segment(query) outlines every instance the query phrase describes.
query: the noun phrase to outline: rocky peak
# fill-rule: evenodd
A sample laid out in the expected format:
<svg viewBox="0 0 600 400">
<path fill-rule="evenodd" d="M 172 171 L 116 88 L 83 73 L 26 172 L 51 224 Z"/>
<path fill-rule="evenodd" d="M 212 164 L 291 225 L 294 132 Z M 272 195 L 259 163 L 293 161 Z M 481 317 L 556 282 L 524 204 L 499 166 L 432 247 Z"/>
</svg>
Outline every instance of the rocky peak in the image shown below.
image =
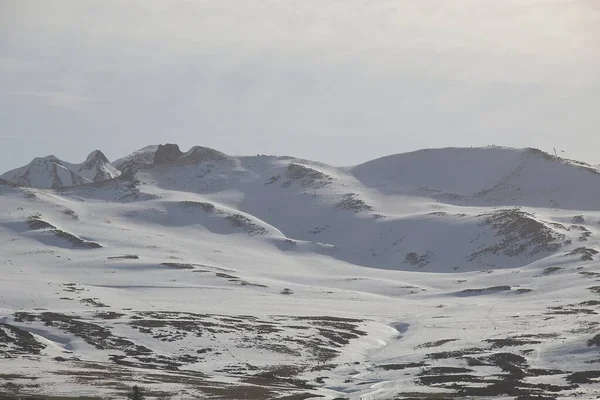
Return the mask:
<svg viewBox="0 0 600 400">
<path fill-rule="evenodd" d="M 59 188 L 109 180 L 118 177 L 120 173 L 107 159 L 101 151 L 95 149 L 87 158 L 83 163 L 79 164 L 64 162 L 53 155 L 35 158 L 27 165 L 7 172 L 1 176 L 1 178 L 18 185 L 40 188 Z"/>
<path fill-rule="evenodd" d="M 84 162 L 82 166 L 82 168 L 86 169 L 103 164 L 107 164 L 110 162 L 109 161 L 103 153 L 99 150 L 94 150 L 94 151 L 90 153 Z"/>
<path fill-rule="evenodd" d="M 229 158 L 227 155 L 219 151 L 210 148 L 199 146 L 193 147 L 181 157 L 181 161 L 188 163 L 206 162 L 222 160 Z"/>
<path fill-rule="evenodd" d="M 167 144 L 163 145 L 159 145 L 154 155 L 153 164 L 168 164 L 173 162 L 180 158 L 183 154 L 183 153 L 176 144 Z"/>
</svg>

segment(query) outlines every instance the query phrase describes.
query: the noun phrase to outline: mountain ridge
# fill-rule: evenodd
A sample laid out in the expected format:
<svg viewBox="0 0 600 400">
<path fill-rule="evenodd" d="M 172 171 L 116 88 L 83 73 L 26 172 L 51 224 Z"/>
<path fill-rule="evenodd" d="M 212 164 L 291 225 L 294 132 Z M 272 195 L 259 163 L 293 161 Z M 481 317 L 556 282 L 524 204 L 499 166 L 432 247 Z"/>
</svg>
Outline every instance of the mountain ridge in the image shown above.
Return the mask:
<svg viewBox="0 0 600 400">
<path fill-rule="evenodd" d="M 118 177 L 121 173 L 111 164 L 103 153 L 99 150 L 94 150 L 86 157 L 85 161 L 79 164 L 75 164 L 66 162 L 53 155 L 42 157 L 36 157 L 27 165 L 8 171 L 0 176 L 3 179 L 18 185 L 39 188 L 56 189 L 69 186 L 76 186 L 84 184 L 109 180 Z"/>
<path fill-rule="evenodd" d="M 42 188 L 57 188 L 102 182 L 117 178 L 132 180 L 138 172 L 155 168 L 189 167 L 230 169 L 237 176 L 250 173 L 242 165 L 271 159 L 272 163 L 288 163 L 286 175 L 294 170 L 297 175 L 307 174 L 303 182 L 313 178 L 311 185 L 327 185 L 334 179 L 327 174 L 354 177 L 366 191 L 375 190 L 385 195 L 422 197 L 462 205 L 528 206 L 584 210 L 593 210 L 600 201 L 600 171 L 587 163 L 560 158 L 533 148 L 522 149 L 494 146 L 471 148 L 449 147 L 394 154 L 349 167 L 334 167 L 320 162 L 285 156 L 231 156 L 217 150 L 197 145 L 184 152 L 175 144 L 147 146 L 115 161 L 116 166 L 108 161 L 102 152 L 97 150 L 91 153 L 82 164 L 70 164 L 51 156 L 36 158 L 28 165 L 5 173 L 0 177 L 18 185 Z M 568 193 L 586 192 L 586 196 L 564 196 Z M 316 184 L 315 178 L 324 178 Z M 179 173 L 172 169 L 175 177 Z"/>
<path fill-rule="evenodd" d="M 372 165 L 383 164 L 394 164 L 391 169 L 397 172 L 403 170 L 407 165 L 421 169 L 423 162 L 430 162 L 437 157 L 446 158 L 454 153 L 453 158 L 450 162 L 468 164 L 479 157 L 479 164 L 491 164 L 498 163 L 498 155 L 512 155 L 512 161 L 516 166 L 523 156 L 530 156 L 599 173 L 597 168 L 587 163 L 556 157 L 535 148 L 516 148 L 495 146 L 485 147 L 455 147 L 431 148 L 402 153 L 397 153 L 381 157 L 352 166 L 338 168 L 349 170 L 357 176 L 365 175 L 364 171 Z M 139 167 L 160 164 L 164 165 L 174 163 L 182 164 L 199 162 L 209 160 L 216 161 L 222 159 L 242 159 L 256 156 L 231 156 L 217 150 L 201 146 L 193 146 L 187 151 L 180 150 L 178 145 L 174 144 L 148 145 L 111 163 L 100 150 L 96 150 L 91 153 L 82 164 L 73 164 L 67 163 L 52 155 L 44 157 L 37 157 L 31 162 L 52 161 L 62 164 L 85 166 L 93 161 L 89 158 L 101 157 L 103 163 L 122 171 L 132 166 Z M 305 163 L 329 167 L 333 166 L 319 161 L 301 159 L 290 156 L 271 156 L 275 158 L 294 160 L 299 163 Z M 436 168 L 435 165 L 430 165 L 431 170 L 437 170 L 441 176 L 447 168 Z M 25 166 L 6 172 L 0 176 L 5 177 Z M 503 160 L 504 168 L 510 168 L 511 160 Z M 424 184 L 430 189 L 436 189 L 431 185 Z M 164 155 L 168 155 L 169 159 L 161 159 Z M 158 150 L 159 158 L 155 159 Z M 385 173 L 387 168 L 381 168 Z M 476 194 L 476 190 L 469 194 Z M 112 179 L 108 177 L 102 180 Z M 420 185 L 411 185 L 417 187 Z"/>
<path fill-rule="evenodd" d="M 383 269 L 409 269 L 417 266 L 421 271 L 442 272 L 499 266 L 518 267 L 570 247 L 562 242 L 578 240 L 584 232 L 570 232 L 567 224 L 546 220 L 543 215 L 510 212 L 512 208 L 536 206 L 579 210 L 596 210 L 600 201 L 600 190 L 584 187 L 590 183 L 582 178 L 591 178 L 600 188 L 600 175 L 531 149 L 484 148 L 480 149 L 446 148 L 387 156 L 355 167 L 333 167 L 322 163 L 290 157 L 258 156 L 232 157 L 212 149 L 196 146 L 183 153 L 175 144 L 144 148 L 155 152 L 152 163 L 148 163 L 148 155 L 137 165 L 129 164 L 117 184 L 110 181 L 96 182 L 90 190 L 108 200 L 133 202 L 148 223 L 159 226 L 175 223 L 183 227 L 197 226 L 222 232 L 223 228 L 214 228 L 222 218 L 249 232 L 265 230 L 276 243 L 287 240 L 320 243 L 319 251 L 337 259 L 357 265 Z M 577 174 L 565 181 L 574 183 L 573 193 L 587 193 L 587 197 L 572 195 L 570 187 L 555 193 L 556 182 L 542 178 L 548 168 Z M 444 240 L 453 231 L 460 232 L 457 237 L 469 239 L 470 244 Z M 522 237 L 518 238 L 502 233 L 505 226 L 521 229 Z M 195 207 L 199 214 L 190 213 L 190 202 L 220 211 L 206 212 L 205 207 Z M 445 168 L 418 169 L 441 159 Z M 429 246 L 422 242 L 423 237 L 431 237 L 436 246 Z M 78 193 L 77 187 L 62 189 L 62 193 Z M 536 185 L 533 177 L 544 184 L 534 190 L 527 187 Z M 463 166 L 466 154 L 474 159 Z M 464 175 L 453 179 L 458 168 Z M 377 240 L 365 242 L 364 235 Z"/>
</svg>

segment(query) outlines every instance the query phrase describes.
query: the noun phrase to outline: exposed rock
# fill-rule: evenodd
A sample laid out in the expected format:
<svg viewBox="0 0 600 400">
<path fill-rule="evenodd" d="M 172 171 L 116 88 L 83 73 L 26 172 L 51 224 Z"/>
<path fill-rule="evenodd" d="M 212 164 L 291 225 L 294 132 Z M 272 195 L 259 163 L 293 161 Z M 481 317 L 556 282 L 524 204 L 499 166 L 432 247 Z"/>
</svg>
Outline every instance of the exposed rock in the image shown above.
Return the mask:
<svg viewBox="0 0 600 400">
<path fill-rule="evenodd" d="M 154 152 L 153 163 L 155 164 L 159 164 L 159 165 L 172 163 L 180 158 L 183 154 L 179 148 L 177 144 L 166 144 L 164 145 L 159 145 L 155 153 Z"/>
</svg>

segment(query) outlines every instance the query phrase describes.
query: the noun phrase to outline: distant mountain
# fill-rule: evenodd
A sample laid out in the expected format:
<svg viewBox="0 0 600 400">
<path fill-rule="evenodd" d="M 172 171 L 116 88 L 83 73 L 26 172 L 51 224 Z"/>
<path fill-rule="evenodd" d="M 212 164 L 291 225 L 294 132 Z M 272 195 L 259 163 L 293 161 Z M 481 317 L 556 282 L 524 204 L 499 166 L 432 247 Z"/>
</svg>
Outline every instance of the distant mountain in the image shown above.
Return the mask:
<svg viewBox="0 0 600 400">
<path fill-rule="evenodd" d="M 232 167 L 239 163 L 236 159 L 216 150 L 210 148 L 199 146 L 195 146 L 186 152 L 181 151 L 177 144 L 164 144 L 147 146 L 129 155 L 117 160 L 113 163 L 122 173 L 123 177 L 130 180 L 141 167 L 147 169 L 156 166 L 165 166 L 176 165 L 197 164 L 207 162 L 226 161 L 227 159 Z"/>
<path fill-rule="evenodd" d="M 480 148 L 453 148 L 427 149 L 409 153 L 392 155 L 367 162 L 349 169 L 352 174 L 364 185 L 386 195 L 416 195 L 456 204 L 468 205 L 531 206 L 570 209 L 595 209 L 600 201 L 600 171 L 591 165 L 578 161 L 559 158 L 534 148 L 519 149 L 495 146 Z"/>
<path fill-rule="evenodd" d="M 402 269 L 416 265 L 423 271 L 470 270 L 493 266 L 515 267 L 525 265 L 556 252 L 563 241 L 585 239 L 588 234 L 584 230 L 569 232 L 570 226 L 550 221 L 544 213 L 533 213 L 520 207 L 560 208 L 566 210 L 596 210 L 600 201 L 600 172 L 585 164 L 557 158 L 535 149 L 489 148 L 456 148 L 434 149 L 389 156 L 349 168 L 339 168 L 316 162 L 289 157 L 259 156 L 232 157 L 212 149 L 197 146 L 184 153 L 175 145 L 169 144 L 156 148 L 153 163 L 134 170 L 127 178 L 134 182 L 136 192 L 121 198 L 150 200 L 163 191 L 170 197 L 182 196 L 181 202 L 162 201 L 143 219 L 162 224 L 198 225 L 221 233 L 214 218 L 205 219 L 206 215 L 236 218 L 252 232 L 260 230 L 279 238 L 324 244 L 318 251 L 349 263 L 377 268 Z M 190 212 L 195 208 L 208 214 Z"/>
<path fill-rule="evenodd" d="M 122 171 L 133 166 L 137 167 L 150 165 L 185 164 L 195 163 L 205 161 L 212 161 L 228 159 L 231 158 L 223 153 L 210 148 L 199 146 L 195 146 L 186 152 L 181 151 L 177 144 L 165 144 L 163 145 L 150 145 L 136 151 L 129 155 L 114 161 L 113 165 Z"/>
<path fill-rule="evenodd" d="M 118 159 L 112 162 L 115 167 L 121 171 L 133 165 L 137 165 L 152 164 L 154 159 L 154 155 L 160 145 L 149 145 L 138 150 L 124 157 Z"/>
<path fill-rule="evenodd" d="M 248 160 L 269 159 L 276 163 L 287 165 L 286 175 L 301 177 L 300 181 L 315 180 L 307 186 L 332 183 L 333 178 L 319 169 L 326 169 L 333 175 L 342 175 L 357 180 L 364 189 L 375 190 L 385 196 L 407 195 L 460 205 L 491 206 L 527 206 L 592 210 L 600 200 L 600 170 L 586 163 L 556 157 L 533 148 L 521 149 L 502 147 L 425 149 L 413 152 L 391 155 L 348 168 L 335 168 L 322 163 L 288 157 L 233 157 L 214 149 L 197 145 L 184 152 L 175 144 L 146 146 L 112 163 L 98 150 L 92 152 L 83 164 L 70 164 L 52 156 L 34 159 L 29 165 L 4 173 L 0 178 L 15 184 L 40 188 L 57 188 L 110 180 L 123 174 L 124 179 L 133 179 L 139 169 L 149 171 L 156 167 L 194 166 L 202 170 L 219 167 L 224 175 L 232 172 L 237 177 L 251 172 L 242 166 Z M 182 170 L 174 169 L 169 172 L 172 178 L 182 179 Z"/>
<path fill-rule="evenodd" d="M 68 164 L 52 156 L 35 160 L 26 167 L 4 174 L 2 178 L 21 185 L 42 188 L 74 187 L 62 193 L 72 192 L 78 199 L 85 192 L 94 191 L 94 196 L 103 200 L 135 203 L 136 213 L 153 203 L 153 209 L 142 219 L 162 225 L 198 225 L 215 232 L 236 232 L 239 228 L 254 236 L 258 231 L 276 241 L 283 240 L 319 243 L 316 251 L 353 264 L 386 269 L 403 269 L 418 266 L 422 271 L 445 272 L 450 268 L 469 270 L 495 266 L 518 267 L 555 253 L 569 240 L 585 241 L 591 234 L 578 225 L 575 231 L 563 221 L 553 221 L 543 212 L 538 213 L 522 207 L 587 211 L 600 210 L 600 173 L 589 165 L 555 157 L 534 149 L 519 149 L 492 147 L 431 149 L 388 156 L 349 168 L 339 168 L 317 162 L 290 157 L 260 156 L 235 157 L 200 145 L 183 152 L 176 143 L 145 147 L 117 161 L 120 172 L 97 150 L 81 164 Z M 76 187 L 85 183 L 109 181 L 120 174 L 121 180 L 78 191 Z"/>
<path fill-rule="evenodd" d="M 195 146 L 186 152 L 178 154 L 179 150 L 178 145 L 171 145 L 169 146 L 175 146 L 173 153 L 178 155 L 171 160 L 162 160 L 156 157 L 161 155 L 158 150 L 155 156 L 154 163 L 157 164 L 169 163 L 185 164 L 189 164 L 205 162 L 229 160 L 234 160 L 233 158 L 219 151 L 210 148 L 199 146 Z"/>
<path fill-rule="evenodd" d="M 101 151 L 95 149 L 86 159 L 83 163 L 77 164 L 70 163 L 63 161 L 52 155 L 41 158 L 36 158 L 27 165 L 7 172 L 0 176 L 0 178 L 15 184 L 39 188 L 59 188 L 109 180 L 120 176 L 120 171 L 112 165 Z"/>
</svg>

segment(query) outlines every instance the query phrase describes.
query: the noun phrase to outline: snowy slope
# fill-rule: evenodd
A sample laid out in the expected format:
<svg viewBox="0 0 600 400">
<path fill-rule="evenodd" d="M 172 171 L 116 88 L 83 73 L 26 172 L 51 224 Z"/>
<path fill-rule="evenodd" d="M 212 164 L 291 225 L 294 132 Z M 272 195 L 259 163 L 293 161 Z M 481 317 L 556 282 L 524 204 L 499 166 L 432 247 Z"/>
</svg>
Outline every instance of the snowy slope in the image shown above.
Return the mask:
<svg viewBox="0 0 600 400">
<path fill-rule="evenodd" d="M 522 205 L 553 208 L 595 210 L 600 199 L 600 171 L 594 167 L 584 163 L 555 157 L 536 149 L 517 149 L 497 147 L 485 148 L 458 148 L 430 149 L 409 153 L 390 156 L 368 162 L 350 169 L 354 176 L 364 185 L 377 190 L 384 194 L 420 194 L 443 201 L 461 204 L 494 205 Z"/>
<path fill-rule="evenodd" d="M 596 174 L 573 162 L 550 159 L 526 149 L 446 149 L 388 157 L 348 169 L 287 157 L 234 157 L 199 146 L 186 152 L 167 147 L 158 159 L 136 165 L 131 177 L 53 190 L 17 187 L 0 183 L 0 269 L 0 392 L 122 396 L 134 381 L 154 394 L 215 398 L 330 398 L 372 399 L 445 397 L 454 398 L 541 396 L 548 398 L 595 398 L 598 389 L 600 277 L 598 227 L 600 204 L 594 205 Z M 394 166 L 432 168 L 394 172 Z M 462 157 L 473 165 L 467 169 L 458 160 Z"/>
<path fill-rule="evenodd" d="M 557 251 L 591 232 L 583 226 L 570 224 L 577 211 L 564 210 L 547 219 L 543 211 L 527 208 L 517 212 L 513 210 L 513 202 L 501 208 L 490 208 L 499 204 L 494 198 L 487 202 L 478 194 L 460 201 L 453 197 L 439 196 L 439 192 L 414 185 L 402 193 L 384 194 L 381 190 L 367 187 L 353 175 L 361 166 L 351 170 L 341 169 L 303 160 L 262 156 L 234 158 L 215 152 L 216 156 L 197 160 L 193 163 L 182 163 L 180 154 L 175 161 L 158 166 L 148 166 L 136 172 L 135 179 L 142 190 L 152 191 L 157 188 L 171 192 L 185 192 L 199 196 L 202 202 L 225 205 L 243 212 L 281 232 L 288 239 L 321 243 L 327 255 L 355 264 L 378 268 L 447 272 L 477 270 L 486 267 L 508 267 L 523 266 Z M 596 179 L 600 188 L 600 176 L 579 168 L 555 162 L 568 173 L 577 172 L 579 177 L 566 184 L 572 186 L 581 183 L 580 187 L 570 188 L 564 197 L 555 197 L 564 203 L 571 199 L 581 202 L 586 196 L 573 196 L 573 191 L 595 193 L 586 186 L 594 184 L 583 179 Z M 521 187 L 532 194 L 524 200 L 537 199 L 553 189 L 553 183 L 540 187 L 537 198 L 522 181 Z M 506 152 L 518 162 L 523 158 L 523 151 L 492 149 L 501 153 Z M 478 163 L 484 166 L 489 149 L 463 149 L 474 153 L 482 152 Z M 493 190 L 503 176 L 500 172 L 488 182 Z M 482 184 L 472 188 L 475 195 L 485 189 L 485 183 L 482 179 Z M 422 176 L 424 184 L 437 188 L 439 184 Z M 386 187 L 398 184 L 398 177 L 390 176 Z M 463 150 L 449 149 L 450 156 L 457 158 Z M 539 173 L 538 180 L 543 181 L 544 169 L 534 165 Z M 461 190 L 467 194 L 468 181 Z M 382 176 L 386 176 L 386 168 L 380 168 Z M 372 182 L 381 177 L 375 173 Z M 497 157 L 507 164 L 506 157 Z M 166 214 L 174 212 L 171 205 Z M 453 168 L 446 166 L 445 173 Z"/>
<path fill-rule="evenodd" d="M 15 184 L 39 188 L 56 188 L 80 185 L 95 182 L 105 181 L 118 177 L 120 173 L 108 160 L 101 151 L 95 149 L 86 159 L 82 164 L 74 164 L 65 162 L 54 156 L 49 156 L 42 158 L 37 158 L 27 165 L 7 172 L 0 177 Z"/>
<path fill-rule="evenodd" d="M 152 164 L 154 158 L 154 154 L 158 148 L 158 145 L 150 145 L 142 148 L 124 157 L 118 159 L 112 162 L 115 167 L 121 171 L 130 166 L 135 165 Z"/>
</svg>

